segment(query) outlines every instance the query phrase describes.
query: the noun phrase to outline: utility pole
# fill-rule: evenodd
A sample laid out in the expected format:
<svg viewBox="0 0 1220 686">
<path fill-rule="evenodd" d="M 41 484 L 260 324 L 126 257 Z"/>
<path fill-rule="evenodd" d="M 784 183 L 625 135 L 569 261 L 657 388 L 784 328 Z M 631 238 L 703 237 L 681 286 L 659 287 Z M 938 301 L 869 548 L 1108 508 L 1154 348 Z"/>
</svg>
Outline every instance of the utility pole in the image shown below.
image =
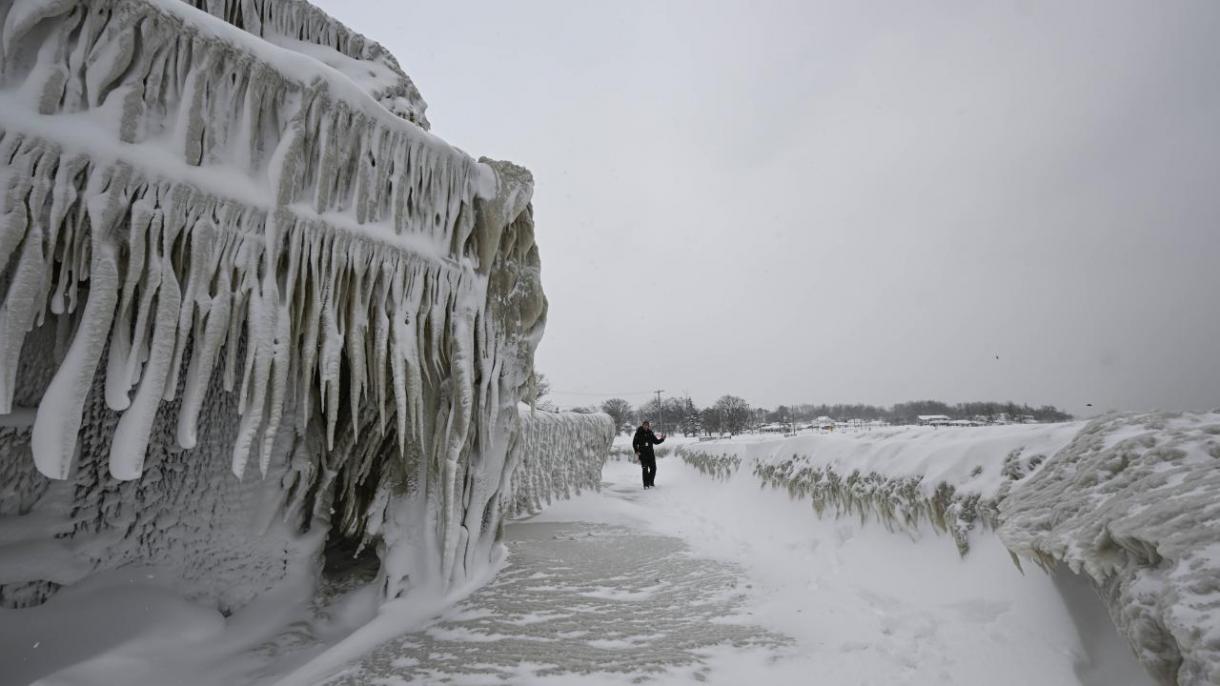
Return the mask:
<svg viewBox="0 0 1220 686">
<path fill-rule="evenodd" d="M 663 433 L 665 432 L 664 413 L 661 396 L 664 391 L 662 388 L 654 391 L 657 397 L 657 404 L 659 424 Z"/>
</svg>

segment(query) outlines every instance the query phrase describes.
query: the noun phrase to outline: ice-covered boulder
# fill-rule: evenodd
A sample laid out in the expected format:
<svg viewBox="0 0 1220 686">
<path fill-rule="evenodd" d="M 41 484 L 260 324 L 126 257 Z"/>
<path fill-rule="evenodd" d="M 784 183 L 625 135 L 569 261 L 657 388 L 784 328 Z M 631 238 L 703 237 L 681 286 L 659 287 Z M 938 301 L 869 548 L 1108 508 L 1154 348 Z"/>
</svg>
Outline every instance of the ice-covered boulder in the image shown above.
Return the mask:
<svg viewBox="0 0 1220 686">
<path fill-rule="evenodd" d="M 0 605 L 26 606 L 98 569 L 136 561 L 171 568 L 187 593 L 233 608 L 295 574 L 316 574 L 323 539 L 338 536 L 378 547 L 385 595 L 467 579 L 495 539 L 521 427 L 518 405 L 547 316 L 532 223 L 532 176 L 514 164 L 474 159 L 427 132 L 419 93 L 386 50 L 298 0 L 99 0 L 15 0 L 0 7 Z"/>
</svg>

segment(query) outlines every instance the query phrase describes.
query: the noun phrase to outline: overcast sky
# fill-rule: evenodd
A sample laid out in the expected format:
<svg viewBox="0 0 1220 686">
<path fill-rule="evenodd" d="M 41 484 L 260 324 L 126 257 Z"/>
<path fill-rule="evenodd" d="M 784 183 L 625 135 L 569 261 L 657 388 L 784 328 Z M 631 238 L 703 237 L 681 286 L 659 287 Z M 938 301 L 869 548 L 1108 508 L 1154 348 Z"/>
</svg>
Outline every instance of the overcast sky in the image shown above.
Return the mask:
<svg viewBox="0 0 1220 686">
<path fill-rule="evenodd" d="M 893 402 L 923 398 L 1053 403 L 1079 415 L 1109 408 L 1209 409 L 1220 406 L 1220 2 L 751 2 L 323 2 L 327 11 L 390 48 L 425 95 L 434 132 L 470 153 L 521 162 L 536 175 L 535 217 L 551 314 L 537 362 L 564 408 L 618 395 L 638 404 L 654 389 L 691 396 L 701 406 L 728 392 L 764 407 L 800 402 Z"/>
</svg>

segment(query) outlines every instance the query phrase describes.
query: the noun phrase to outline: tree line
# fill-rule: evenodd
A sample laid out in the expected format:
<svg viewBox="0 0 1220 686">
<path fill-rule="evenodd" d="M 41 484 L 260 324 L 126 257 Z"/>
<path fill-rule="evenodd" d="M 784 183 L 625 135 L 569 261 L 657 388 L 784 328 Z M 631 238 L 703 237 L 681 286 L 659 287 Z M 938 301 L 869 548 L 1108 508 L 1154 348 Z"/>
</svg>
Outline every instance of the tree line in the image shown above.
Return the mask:
<svg viewBox="0 0 1220 686">
<path fill-rule="evenodd" d="M 919 416 L 943 415 L 952 420 L 973 420 L 985 422 L 1015 421 L 1057 422 L 1073 419 L 1072 415 L 1048 404 L 1038 407 L 1010 402 L 969 402 L 953 404 L 932 400 L 924 400 L 899 403 L 888 407 L 863 404 L 811 404 L 781 405 L 773 409 L 753 408 L 742 397 L 725 394 L 709 407 L 699 408 L 688 396 L 652 399 L 636 407 L 623 398 L 612 398 L 597 406 L 574 409 L 587 412 L 601 411 L 611 416 L 620 430 L 629 430 L 644 419 L 651 419 L 656 429 L 691 436 L 746 432 L 767 423 L 790 424 L 809 424 L 828 418 L 834 421 L 879 421 L 891 424 L 914 424 Z"/>
</svg>

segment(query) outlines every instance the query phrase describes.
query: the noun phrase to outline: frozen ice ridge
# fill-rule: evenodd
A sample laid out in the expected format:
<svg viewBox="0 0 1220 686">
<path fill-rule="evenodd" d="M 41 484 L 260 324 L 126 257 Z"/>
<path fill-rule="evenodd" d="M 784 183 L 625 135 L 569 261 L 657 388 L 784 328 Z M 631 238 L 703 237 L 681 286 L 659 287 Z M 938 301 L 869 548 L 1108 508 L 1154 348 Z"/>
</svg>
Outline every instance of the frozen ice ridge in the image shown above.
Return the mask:
<svg viewBox="0 0 1220 686">
<path fill-rule="evenodd" d="M 386 599 L 420 587 L 442 588 L 469 578 L 486 565 L 505 514 L 590 483 L 585 469 L 569 474 L 550 463 L 546 478 L 527 469 L 547 457 L 523 455 L 533 425 L 589 460 L 605 459 L 608 417 L 522 419 L 518 406 L 547 317 L 532 223 L 531 173 L 510 163 L 474 159 L 427 132 L 423 98 L 387 51 L 300 0 L 13 0 L 0 9 L 0 606 L 27 606 L 97 570 L 137 561 L 175 569 L 187 593 L 232 609 L 294 575 L 316 575 L 327 535 L 377 547 L 382 564 L 378 582 Z"/>
<path fill-rule="evenodd" d="M 792 497 L 808 498 L 819 515 L 850 516 L 912 531 L 927 525 L 951 535 L 964 556 L 979 528 L 992 529 L 1017 560 L 1025 558 L 1056 574 L 1073 572 L 1089 579 L 1142 664 L 1160 684 L 1220 684 L 1220 460 L 1220 412 L 1207 413 L 1110 415 L 1088 422 L 1042 425 L 1017 425 L 969 429 L 893 428 L 853 434 L 815 434 L 787 438 L 689 444 L 681 449 L 682 459 L 709 476 L 723 477 L 745 467 L 764 484 L 787 490 Z"/>
<path fill-rule="evenodd" d="M 1048 567 L 1062 563 L 1092 580 L 1114 620 L 1152 676 L 1164 684 L 1220 684 L 1220 412 L 1198 414 L 1158 414 L 1106 416 L 1088 424 L 1057 454 L 1002 502 L 999 535 L 1009 549 Z"/>
</svg>

